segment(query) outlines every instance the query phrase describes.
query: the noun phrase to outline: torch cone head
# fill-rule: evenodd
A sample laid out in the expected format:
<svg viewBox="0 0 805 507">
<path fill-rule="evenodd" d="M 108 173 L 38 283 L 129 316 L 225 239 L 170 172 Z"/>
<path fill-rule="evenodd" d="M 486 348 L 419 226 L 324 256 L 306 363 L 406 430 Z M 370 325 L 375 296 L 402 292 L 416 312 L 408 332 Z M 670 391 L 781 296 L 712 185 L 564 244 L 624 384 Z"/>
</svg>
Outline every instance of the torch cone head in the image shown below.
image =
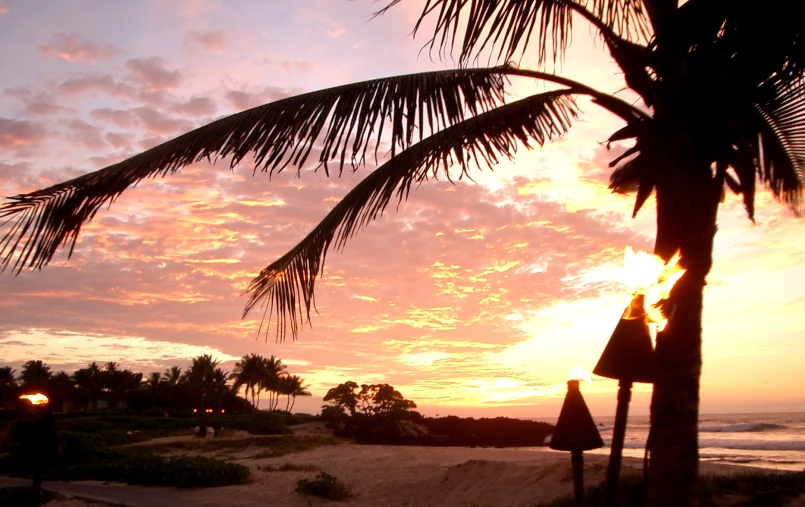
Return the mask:
<svg viewBox="0 0 805 507">
<path fill-rule="evenodd" d="M 616 327 L 606 347 L 593 371 L 597 375 L 608 378 L 634 382 L 653 383 L 656 376 L 657 366 L 650 333 L 645 316 L 634 318 L 621 318 Z"/>
<path fill-rule="evenodd" d="M 603 443 L 579 388 L 579 380 L 569 380 L 568 389 L 549 447 L 556 450 L 571 451 L 581 451 L 594 449 L 602 447 Z"/>
</svg>

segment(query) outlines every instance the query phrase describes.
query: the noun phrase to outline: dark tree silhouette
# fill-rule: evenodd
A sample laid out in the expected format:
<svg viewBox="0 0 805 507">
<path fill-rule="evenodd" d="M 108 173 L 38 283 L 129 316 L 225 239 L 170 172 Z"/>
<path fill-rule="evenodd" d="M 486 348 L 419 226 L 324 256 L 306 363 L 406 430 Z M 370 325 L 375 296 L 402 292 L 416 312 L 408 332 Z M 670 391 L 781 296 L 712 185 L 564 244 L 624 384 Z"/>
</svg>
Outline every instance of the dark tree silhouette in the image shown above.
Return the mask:
<svg viewBox="0 0 805 507">
<path fill-rule="evenodd" d="M 265 358 L 257 354 L 250 354 L 243 357 L 240 361 L 236 363 L 233 371 L 232 378 L 234 379 L 233 388 L 236 392 L 245 387 L 244 397 L 248 400 L 249 394 L 251 391 L 251 404 L 256 411 L 257 406 L 255 389 L 261 389 L 260 384 L 264 375 L 263 371 Z"/>
<path fill-rule="evenodd" d="M 23 364 L 20 376 L 22 387 L 27 390 L 36 389 L 44 389 L 48 384 L 52 376 L 51 368 L 40 360 L 30 360 Z"/>
<path fill-rule="evenodd" d="M 326 173 L 366 165 L 366 156 L 377 158 L 378 140 L 390 141 L 391 158 L 360 182 L 299 245 L 261 271 L 251 284 L 247 312 L 262 302 L 276 321 L 278 339 L 297 334 L 300 322 L 310 319 L 315 283 L 331 245 L 337 249 L 393 202 L 405 200 L 412 188 L 456 166 L 463 173 L 513 155 L 518 145 L 541 144 L 566 132 L 579 112 L 574 99 L 583 95 L 624 121 L 609 141 L 633 140 L 632 148 L 612 162 L 611 188 L 617 192 L 636 192 L 635 214 L 654 192 L 658 203 L 655 253 L 667 259 L 679 250 L 686 273 L 670 295 L 676 314 L 656 340 L 660 372 L 652 397 L 649 498 L 653 505 L 689 505 L 693 502 L 698 459 L 697 428 L 701 358 L 703 288 L 711 266 L 718 205 L 725 187 L 742 195 L 748 216 L 753 217 L 757 181 L 767 185 L 775 196 L 800 212 L 805 171 L 804 25 L 793 1 L 675 0 L 427 0 L 416 30 L 426 18 L 435 29 L 429 47 L 442 55 L 456 49 L 463 68 L 482 52 L 501 62 L 535 53 L 539 68 L 564 57 L 574 21 L 588 23 L 622 71 L 627 86 L 643 100 L 640 109 L 586 85 L 539 70 L 526 70 L 509 65 L 487 68 L 466 68 L 373 80 L 310 93 L 264 105 L 215 122 L 114 165 L 53 186 L 9 199 L 0 209 L 6 232 L 0 242 L 0 263 L 14 271 L 43 268 L 61 245 L 74 245 L 82 225 L 129 187 L 145 178 L 172 174 L 187 164 L 214 157 L 228 157 L 234 166 L 253 153 L 256 168 L 271 174 L 290 165 L 303 166 L 317 142 L 318 161 Z M 550 82 L 558 88 L 503 105 L 508 80 L 518 78 Z"/>
</svg>

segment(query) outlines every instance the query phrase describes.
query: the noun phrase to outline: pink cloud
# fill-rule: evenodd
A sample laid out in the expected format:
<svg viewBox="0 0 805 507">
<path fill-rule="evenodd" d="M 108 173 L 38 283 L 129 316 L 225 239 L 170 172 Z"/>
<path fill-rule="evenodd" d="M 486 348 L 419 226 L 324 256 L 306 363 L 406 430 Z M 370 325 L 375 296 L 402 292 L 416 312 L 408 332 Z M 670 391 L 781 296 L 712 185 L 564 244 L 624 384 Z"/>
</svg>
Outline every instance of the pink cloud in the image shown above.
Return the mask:
<svg viewBox="0 0 805 507">
<path fill-rule="evenodd" d="M 9 12 L 8 9 L 5 4 L 5 0 L 0 0 L 0 15 L 6 14 Z"/>
<path fill-rule="evenodd" d="M 136 126 L 138 122 L 135 114 L 130 110 L 125 110 L 106 108 L 101 109 L 97 109 L 90 112 L 90 117 L 96 120 L 113 124 L 121 128 L 132 128 Z"/>
<path fill-rule="evenodd" d="M 216 106 L 215 101 L 208 97 L 194 97 L 183 102 L 176 104 L 172 107 L 173 111 L 189 116 L 196 117 L 211 116 L 215 114 L 216 110 Z"/>
<path fill-rule="evenodd" d="M 125 65 L 132 80 L 149 90 L 170 90 L 175 88 L 183 81 L 183 77 L 178 70 L 169 70 L 166 66 L 166 61 L 161 57 L 156 56 L 148 58 L 128 60 Z"/>
<path fill-rule="evenodd" d="M 115 132 L 108 132 L 105 136 L 106 140 L 113 148 L 117 149 L 121 149 L 130 150 L 133 139 L 132 135 Z"/>
<path fill-rule="evenodd" d="M 39 101 L 29 102 L 22 111 L 23 115 L 48 116 L 62 114 L 75 114 L 77 111 L 73 108 L 61 106 L 45 101 Z"/>
<path fill-rule="evenodd" d="M 80 145 L 94 151 L 99 151 L 106 148 L 107 144 L 103 135 L 103 129 L 97 126 L 89 124 L 79 119 L 72 119 L 66 123 L 66 128 L 65 137 L 70 143 Z"/>
<path fill-rule="evenodd" d="M 77 34 L 56 33 L 52 38 L 50 43 L 36 46 L 40 53 L 46 57 L 58 57 L 68 61 L 89 62 L 95 62 L 101 60 L 110 59 L 123 54 L 123 51 L 119 48 L 110 44 L 97 44 L 83 40 L 81 36 Z"/>
<path fill-rule="evenodd" d="M 42 124 L 35 122 L 10 119 L 0 117 L 0 148 L 15 148 L 33 144 L 43 141 L 48 135 L 48 131 Z"/>
<path fill-rule="evenodd" d="M 116 109 L 104 108 L 91 111 L 90 116 L 94 119 L 113 124 L 123 129 L 141 128 L 151 134 L 164 135 L 169 135 L 191 130 L 194 126 L 193 122 L 183 119 L 178 119 L 155 108 L 148 106 L 141 106 L 136 108 L 124 109 Z"/>
<path fill-rule="evenodd" d="M 190 121 L 176 118 L 159 110 L 147 106 L 143 106 L 133 110 L 134 114 L 137 116 L 141 123 L 142 127 L 150 133 L 160 135 L 171 135 L 185 132 L 191 130 L 195 125 Z"/>
<path fill-rule="evenodd" d="M 223 31 L 190 31 L 185 34 L 184 39 L 184 44 L 189 48 L 194 48 L 199 47 L 210 53 L 217 54 L 224 54 L 227 49 L 227 38 Z"/>
<path fill-rule="evenodd" d="M 315 65 L 308 61 L 304 60 L 287 60 L 281 62 L 280 65 L 286 72 L 292 72 L 311 73 L 316 69 Z"/>
<path fill-rule="evenodd" d="M 247 109 L 261 105 L 270 102 L 286 98 L 295 93 L 290 91 L 275 87 L 268 87 L 260 91 L 255 93 L 238 90 L 227 90 L 225 94 L 226 99 L 234 110 L 238 111 Z"/>
<path fill-rule="evenodd" d="M 129 84 L 119 81 L 108 75 L 103 75 L 95 73 L 90 73 L 67 79 L 63 81 L 56 86 L 56 91 L 68 95 L 77 95 L 97 90 L 106 93 L 111 96 L 119 98 L 129 98 L 135 94 L 135 89 Z"/>
</svg>

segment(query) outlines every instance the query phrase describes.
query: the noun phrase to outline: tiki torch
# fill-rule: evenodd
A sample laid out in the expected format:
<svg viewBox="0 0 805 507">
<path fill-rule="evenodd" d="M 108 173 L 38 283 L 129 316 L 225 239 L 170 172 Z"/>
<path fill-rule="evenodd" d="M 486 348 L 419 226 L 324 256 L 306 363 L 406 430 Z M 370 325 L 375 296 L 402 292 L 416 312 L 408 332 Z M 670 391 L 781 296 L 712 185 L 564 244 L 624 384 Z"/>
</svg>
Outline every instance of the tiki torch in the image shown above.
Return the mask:
<svg viewBox="0 0 805 507">
<path fill-rule="evenodd" d="M 593 372 L 598 376 L 619 380 L 616 414 L 606 479 L 605 502 L 606 507 L 614 506 L 618 486 L 622 452 L 633 382 L 653 383 L 657 375 L 657 367 L 649 324 L 655 325 L 658 331 L 662 330 L 667 322 L 667 317 L 663 309 L 673 286 L 686 271 L 678 264 L 680 257 L 678 252 L 667 262 L 657 256 L 639 252 L 635 253 L 628 246 L 624 254 L 628 278 L 627 282 L 632 291 L 632 299 L 619 321 Z"/>
<path fill-rule="evenodd" d="M 618 323 L 593 373 L 603 377 L 619 380 L 616 414 L 612 439 L 610 457 L 607 470 L 605 493 L 605 506 L 613 507 L 618 487 L 622 453 L 632 387 L 634 382 L 652 383 L 656 375 L 656 361 L 645 311 L 641 310 L 644 298 L 636 295 L 632 303 Z"/>
<path fill-rule="evenodd" d="M 583 455 L 583 451 L 602 447 L 603 443 L 581 393 L 578 379 L 572 378 L 567 381 L 568 389 L 549 447 L 555 450 L 570 451 L 573 476 L 575 507 L 580 507 L 584 506 Z"/>
<path fill-rule="evenodd" d="M 34 505 L 39 505 L 41 498 L 42 477 L 45 470 L 58 453 L 58 447 L 55 422 L 52 412 L 48 404 L 49 400 L 46 396 L 40 393 L 23 395 L 18 398 L 29 401 L 32 406 L 33 418 L 22 427 L 22 459 L 32 473 L 32 494 Z"/>
</svg>

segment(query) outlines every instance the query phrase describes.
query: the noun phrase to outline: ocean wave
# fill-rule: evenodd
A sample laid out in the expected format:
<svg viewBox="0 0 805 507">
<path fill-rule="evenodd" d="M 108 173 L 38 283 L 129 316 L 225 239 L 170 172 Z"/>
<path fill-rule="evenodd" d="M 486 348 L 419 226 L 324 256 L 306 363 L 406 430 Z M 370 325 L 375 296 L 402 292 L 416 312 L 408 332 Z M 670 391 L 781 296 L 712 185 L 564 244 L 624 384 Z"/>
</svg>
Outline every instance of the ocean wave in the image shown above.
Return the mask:
<svg viewBox="0 0 805 507">
<path fill-rule="evenodd" d="M 776 465 L 802 465 L 802 460 L 779 458 L 772 458 L 759 456 L 743 455 L 708 454 L 704 453 L 699 456 L 703 461 L 714 462 L 726 462 L 743 464 L 756 463 L 762 463 Z"/>
<path fill-rule="evenodd" d="M 758 432 L 780 430 L 788 428 L 783 425 L 768 423 L 743 423 L 741 424 L 710 426 L 700 426 L 698 431 L 703 432 L 727 433 L 736 432 Z"/>
<path fill-rule="evenodd" d="M 709 440 L 702 440 L 698 443 L 700 448 L 718 448 L 742 450 L 780 451 L 805 451 L 805 441 L 760 441 L 756 440 L 752 441 Z"/>
<path fill-rule="evenodd" d="M 790 441 L 726 440 L 705 440 L 699 441 L 699 448 L 712 450 L 720 448 L 725 449 L 756 451 L 805 451 L 805 441 Z M 624 448 L 633 449 L 640 449 L 645 447 L 645 441 L 639 441 L 624 442 Z M 604 439 L 605 446 L 611 447 L 611 439 Z"/>
</svg>

